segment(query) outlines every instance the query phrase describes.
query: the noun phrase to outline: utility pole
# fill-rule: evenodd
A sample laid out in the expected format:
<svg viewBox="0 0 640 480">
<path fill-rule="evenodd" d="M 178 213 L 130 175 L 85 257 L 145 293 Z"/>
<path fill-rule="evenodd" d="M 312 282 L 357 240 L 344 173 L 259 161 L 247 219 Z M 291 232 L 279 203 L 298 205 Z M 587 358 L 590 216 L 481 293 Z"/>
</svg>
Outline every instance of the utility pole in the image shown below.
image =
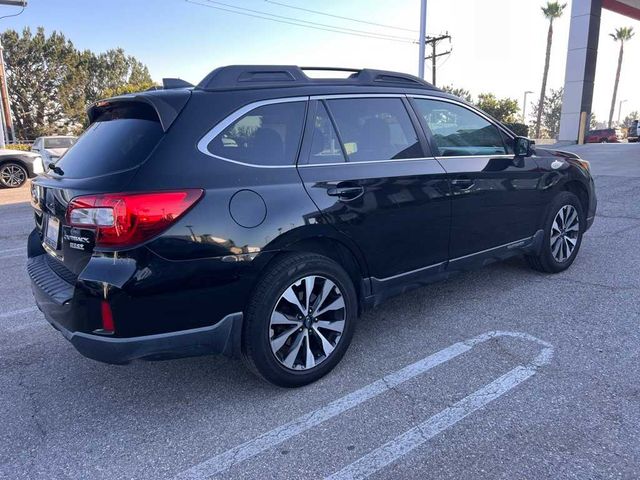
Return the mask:
<svg viewBox="0 0 640 480">
<path fill-rule="evenodd" d="M 15 144 L 15 137 L 11 114 L 5 70 L 4 57 L 2 44 L 0 40 L 0 105 L 2 110 L 4 134 L 2 140 L 4 142 L 13 141 Z"/>
<path fill-rule="evenodd" d="M 0 148 L 5 147 L 5 141 L 11 141 L 11 138 L 15 144 L 15 135 L 12 121 L 10 104 L 6 79 L 2 44 L 0 43 L 0 108 L 2 117 L 0 123 Z M 18 7 L 22 7 L 22 10 L 15 14 L 3 16 L 2 18 L 17 16 L 23 12 L 27 4 L 27 0 L 0 0 L 0 5 Z"/>
<path fill-rule="evenodd" d="M 426 57 L 425 60 L 431 59 L 432 63 L 432 84 L 436 87 L 436 58 L 447 55 L 453 51 L 450 48 L 447 52 L 437 53 L 437 43 L 443 40 L 447 40 L 451 41 L 451 37 L 448 33 L 436 37 L 427 37 L 425 41 L 426 44 L 431 44 L 431 48 L 432 52 L 430 56 Z"/>
<path fill-rule="evenodd" d="M 421 0 L 420 23 L 419 51 L 419 78 L 424 79 L 425 46 L 426 36 L 426 16 L 427 0 Z"/>
</svg>

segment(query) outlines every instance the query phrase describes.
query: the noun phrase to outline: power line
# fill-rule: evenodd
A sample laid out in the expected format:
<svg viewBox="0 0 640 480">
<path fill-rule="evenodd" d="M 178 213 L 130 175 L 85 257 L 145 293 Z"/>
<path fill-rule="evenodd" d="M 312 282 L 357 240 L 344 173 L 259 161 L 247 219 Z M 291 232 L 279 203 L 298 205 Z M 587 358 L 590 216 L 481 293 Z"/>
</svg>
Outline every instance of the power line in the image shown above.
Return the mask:
<svg viewBox="0 0 640 480">
<path fill-rule="evenodd" d="M 265 0 L 266 2 L 277 5 L 292 9 L 339 19 L 345 20 L 376 26 L 392 29 L 400 30 L 414 33 L 418 33 L 417 31 L 412 29 L 401 27 L 378 23 L 359 19 L 351 17 L 342 16 L 319 11 L 296 6 L 272 0 Z"/>
<path fill-rule="evenodd" d="M 191 0 L 185 0 L 186 2 L 205 7 L 255 18 L 273 21 L 274 22 L 298 26 L 318 30 L 345 34 L 367 38 L 392 41 L 402 43 L 414 43 L 414 40 L 407 37 L 402 37 L 344 28 L 336 26 L 307 21 L 299 19 L 272 14 L 266 12 L 243 8 L 211 0 L 203 0 L 208 3 L 201 3 Z M 225 8 L 211 4 L 222 5 L 229 8 Z"/>
</svg>

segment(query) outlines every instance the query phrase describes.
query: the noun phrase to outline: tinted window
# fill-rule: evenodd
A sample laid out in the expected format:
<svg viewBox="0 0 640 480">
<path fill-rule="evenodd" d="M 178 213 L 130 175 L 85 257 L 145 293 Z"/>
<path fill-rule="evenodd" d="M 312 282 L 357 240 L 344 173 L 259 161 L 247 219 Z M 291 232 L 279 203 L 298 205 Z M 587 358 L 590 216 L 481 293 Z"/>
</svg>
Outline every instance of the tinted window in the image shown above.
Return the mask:
<svg viewBox="0 0 640 480">
<path fill-rule="evenodd" d="M 303 125 L 306 102 L 292 102 L 267 105 L 255 109 L 234 122 L 210 142 L 208 148 L 211 153 L 217 156 L 246 163 L 261 165 L 291 165 L 295 163 Z"/>
<path fill-rule="evenodd" d="M 140 164 L 146 159 L 162 137 L 163 131 L 154 110 L 146 105 L 124 105 L 112 107 L 106 110 L 99 116 L 77 140 L 75 144 L 70 148 L 57 164 L 64 172 L 64 178 L 82 178 L 102 175 L 132 168 Z"/>
<path fill-rule="evenodd" d="M 363 98 L 359 99 L 342 99 L 330 100 L 328 104 L 337 126 L 339 134 L 349 161 L 353 162 L 364 161 L 412 158 L 419 158 L 423 156 L 417 135 L 406 110 L 401 100 L 397 98 Z"/>
<path fill-rule="evenodd" d="M 461 106 L 445 102 L 420 99 L 416 99 L 415 103 L 419 114 L 424 120 L 431 132 L 439 152 L 440 156 L 461 156 L 507 154 L 500 132 L 498 128 L 477 114 Z"/>
<path fill-rule="evenodd" d="M 335 163 L 344 162 L 344 155 L 334 128 L 323 103 L 319 102 L 315 113 L 311 147 L 309 158 L 309 164 Z"/>
</svg>

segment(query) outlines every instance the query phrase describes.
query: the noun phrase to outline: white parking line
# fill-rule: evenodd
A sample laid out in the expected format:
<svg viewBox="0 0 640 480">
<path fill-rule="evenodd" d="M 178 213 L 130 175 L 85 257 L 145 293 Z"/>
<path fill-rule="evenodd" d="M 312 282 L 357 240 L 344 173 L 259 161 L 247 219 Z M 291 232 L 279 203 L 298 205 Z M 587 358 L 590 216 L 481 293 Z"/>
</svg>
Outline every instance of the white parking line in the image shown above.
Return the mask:
<svg viewBox="0 0 640 480">
<path fill-rule="evenodd" d="M 525 333 L 496 331 L 486 333 L 465 341 L 457 343 L 382 378 L 325 406 L 320 408 L 211 458 L 178 474 L 175 479 L 203 480 L 224 471 L 322 423 L 343 413 L 409 380 L 470 350 L 476 345 L 498 337 L 514 337 L 537 343 L 543 347 L 542 351 L 531 364 L 525 367 L 518 367 L 417 427 L 417 432 L 437 430 L 432 436 L 447 428 L 471 413 L 533 375 L 539 367 L 549 362 L 553 353 L 552 345 Z M 397 447 L 392 447 L 386 455 L 375 450 L 361 459 L 362 463 L 355 462 L 344 470 L 344 477 L 335 478 L 351 478 L 349 468 L 353 467 L 353 474 L 358 475 L 361 471 L 366 476 L 399 457 L 404 449 Z M 410 433 L 413 429 L 406 433 L 410 438 L 404 440 L 404 448 L 411 447 L 407 452 L 418 446 Z M 395 440 L 403 442 L 402 436 Z M 335 475 L 342 475 L 342 470 Z"/>
<path fill-rule="evenodd" d="M 22 251 L 26 250 L 26 247 L 22 246 L 22 247 L 13 248 L 9 249 L 5 249 L 0 252 L 1 253 L 9 252 Z"/>
<path fill-rule="evenodd" d="M 34 306 L 22 309 L 1 313 L 0 314 L 0 318 L 7 318 L 15 316 L 26 313 L 30 313 L 38 310 L 38 308 Z"/>
<path fill-rule="evenodd" d="M 27 250 L 24 246 L 19 248 L 11 248 L 0 252 L 0 260 L 4 258 L 21 257 L 25 257 L 27 254 Z M 17 253 L 10 253 L 7 255 L 5 255 L 5 252 L 19 252 Z"/>
<path fill-rule="evenodd" d="M 334 474 L 325 479 L 330 480 L 364 479 L 375 473 L 421 445 L 474 412 L 480 409 L 537 373 L 535 367 L 527 367 L 519 366 L 432 417 L 389 442 L 366 455 Z"/>
</svg>

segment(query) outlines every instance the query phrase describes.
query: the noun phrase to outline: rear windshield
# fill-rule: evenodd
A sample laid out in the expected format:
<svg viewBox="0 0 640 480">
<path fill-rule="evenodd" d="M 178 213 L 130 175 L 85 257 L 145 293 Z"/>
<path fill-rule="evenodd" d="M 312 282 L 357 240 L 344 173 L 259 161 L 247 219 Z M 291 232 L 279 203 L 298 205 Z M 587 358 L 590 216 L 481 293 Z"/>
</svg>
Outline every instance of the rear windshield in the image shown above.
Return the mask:
<svg viewBox="0 0 640 480">
<path fill-rule="evenodd" d="M 156 114 L 152 107 L 145 104 L 124 103 L 106 107 L 56 165 L 62 169 L 65 178 L 83 178 L 103 175 L 133 168 L 144 162 L 164 134 Z"/>
</svg>

